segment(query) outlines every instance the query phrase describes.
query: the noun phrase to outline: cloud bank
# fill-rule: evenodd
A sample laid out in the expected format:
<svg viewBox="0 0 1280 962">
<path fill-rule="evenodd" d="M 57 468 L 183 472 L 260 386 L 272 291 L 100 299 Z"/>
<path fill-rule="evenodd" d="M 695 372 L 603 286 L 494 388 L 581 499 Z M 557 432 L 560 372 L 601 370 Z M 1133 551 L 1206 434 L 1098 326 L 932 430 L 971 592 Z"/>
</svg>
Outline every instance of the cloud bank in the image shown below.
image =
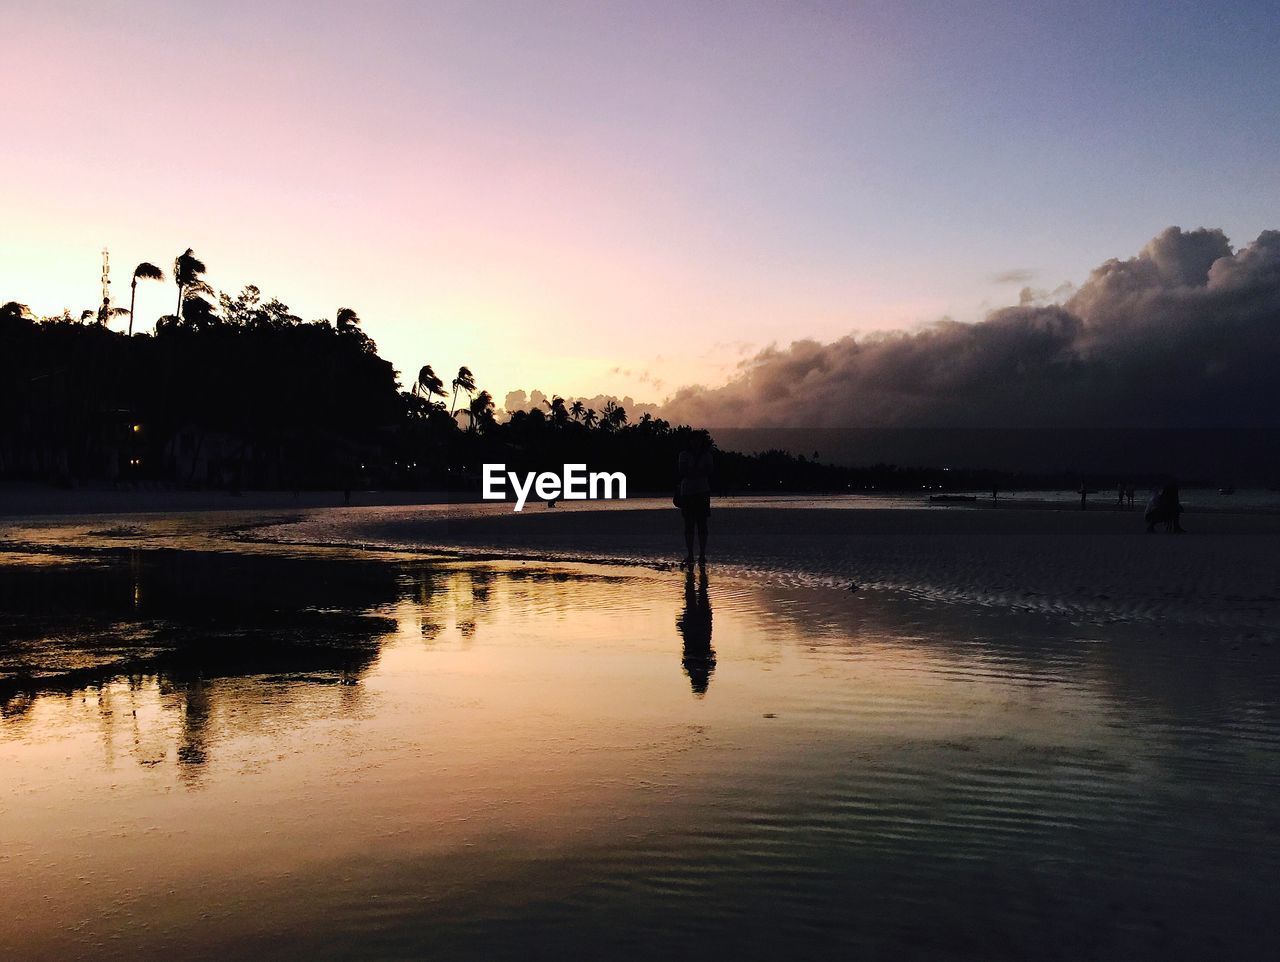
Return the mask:
<svg viewBox="0 0 1280 962">
<path fill-rule="evenodd" d="M 1280 425 L 1275 385 L 1280 376 L 1280 231 L 1267 231 L 1237 252 L 1221 230 L 1169 227 L 1129 260 L 1107 260 L 1061 303 L 1044 304 L 1024 295 L 1020 304 L 995 311 L 974 325 L 943 320 L 919 332 L 846 337 L 831 343 L 802 340 L 763 351 L 745 363 L 739 375 L 721 388 L 683 387 L 662 405 L 661 414 L 670 420 L 714 427 L 781 427 L 830 428 L 1231 427 Z"/>
</svg>

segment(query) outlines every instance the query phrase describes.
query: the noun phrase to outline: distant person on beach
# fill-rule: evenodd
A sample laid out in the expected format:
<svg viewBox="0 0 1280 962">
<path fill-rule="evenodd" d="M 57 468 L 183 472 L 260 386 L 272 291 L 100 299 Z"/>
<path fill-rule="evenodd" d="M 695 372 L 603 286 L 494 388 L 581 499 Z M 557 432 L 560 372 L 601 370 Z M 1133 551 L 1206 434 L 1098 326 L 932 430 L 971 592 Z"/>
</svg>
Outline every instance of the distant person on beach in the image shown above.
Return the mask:
<svg viewBox="0 0 1280 962">
<path fill-rule="evenodd" d="M 1086 483 L 1082 480 L 1079 487 L 1080 503 L 1080 507 L 1082 511 L 1087 509 L 1087 497 L 1088 491 Z"/>
<path fill-rule="evenodd" d="M 1122 483 L 1120 483 L 1117 488 L 1117 496 L 1118 500 L 1117 503 L 1119 507 L 1123 508 L 1125 504 L 1126 486 Z"/>
<path fill-rule="evenodd" d="M 1180 524 L 1180 515 L 1182 511 L 1179 489 L 1176 483 L 1170 481 L 1159 491 L 1153 494 L 1146 507 L 1144 517 L 1148 533 L 1154 532 L 1156 524 L 1164 523 L 1166 531 L 1180 533 L 1184 531 Z"/>
<path fill-rule="evenodd" d="M 710 436 L 703 430 L 692 434 L 687 448 L 679 454 L 677 465 L 678 481 L 675 500 L 683 516 L 685 539 L 687 551 L 685 564 L 691 567 L 694 561 L 694 533 L 696 528 L 699 548 L 698 561 L 705 565 L 711 486 L 710 481 L 713 465 Z"/>
<path fill-rule="evenodd" d="M 1132 509 L 1134 505 L 1136 492 L 1135 485 L 1129 483 L 1126 488 L 1126 492 L 1127 504 L 1130 509 Z"/>
</svg>

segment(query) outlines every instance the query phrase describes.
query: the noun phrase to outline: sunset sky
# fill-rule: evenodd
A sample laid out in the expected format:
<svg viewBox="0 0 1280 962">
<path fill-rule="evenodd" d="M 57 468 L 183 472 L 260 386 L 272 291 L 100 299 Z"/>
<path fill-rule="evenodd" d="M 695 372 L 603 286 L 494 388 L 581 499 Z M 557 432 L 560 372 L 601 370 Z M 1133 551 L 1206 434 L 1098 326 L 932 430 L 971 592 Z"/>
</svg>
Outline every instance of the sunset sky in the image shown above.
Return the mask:
<svg viewBox="0 0 1280 962">
<path fill-rule="evenodd" d="M 253 282 L 309 320 L 354 306 L 382 350 L 406 375 L 427 361 L 447 376 L 465 362 L 498 399 L 515 389 L 660 400 L 687 383 L 722 384 L 739 361 L 771 343 L 920 325 L 946 315 L 968 322 L 1018 299 L 1019 288 L 1080 284 L 1106 258 L 1131 256 L 1168 225 L 1219 227 L 1239 245 L 1280 224 L 1280 21 L 1273 4 L 955 3 L 544 3 L 92 2 L 0 0 L 6 47 L 0 106 L 7 144 L 0 156 L 0 300 L 19 299 L 41 314 L 96 306 L 101 248 L 112 251 L 115 303 L 128 306 L 128 271 L 142 259 L 165 267 L 188 245 L 209 264 L 209 282 L 231 292 Z M 173 310 L 176 291 L 171 283 L 140 288 L 139 327 Z"/>
</svg>

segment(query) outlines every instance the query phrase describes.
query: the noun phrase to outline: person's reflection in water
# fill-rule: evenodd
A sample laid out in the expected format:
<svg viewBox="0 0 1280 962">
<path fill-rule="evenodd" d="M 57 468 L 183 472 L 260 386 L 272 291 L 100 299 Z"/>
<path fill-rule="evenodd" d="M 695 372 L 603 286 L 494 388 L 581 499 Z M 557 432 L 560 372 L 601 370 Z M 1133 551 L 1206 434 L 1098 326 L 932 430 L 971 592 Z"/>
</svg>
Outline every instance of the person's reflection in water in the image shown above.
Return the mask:
<svg viewBox="0 0 1280 962">
<path fill-rule="evenodd" d="M 712 632 L 712 611 L 709 599 L 707 574 L 704 567 L 696 575 L 692 569 L 686 572 L 684 595 L 684 606 L 676 624 L 683 641 L 682 666 L 689 679 L 693 693 L 699 697 L 705 695 L 716 666 L 716 656 L 711 644 Z"/>
<path fill-rule="evenodd" d="M 189 681 L 179 689 L 181 718 L 177 758 L 180 776 L 189 786 L 199 783 L 202 768 L 207 760 L 207 746 L 211 709 L 211 695 L 207 682 L 198 678 Z"/>
</svg>

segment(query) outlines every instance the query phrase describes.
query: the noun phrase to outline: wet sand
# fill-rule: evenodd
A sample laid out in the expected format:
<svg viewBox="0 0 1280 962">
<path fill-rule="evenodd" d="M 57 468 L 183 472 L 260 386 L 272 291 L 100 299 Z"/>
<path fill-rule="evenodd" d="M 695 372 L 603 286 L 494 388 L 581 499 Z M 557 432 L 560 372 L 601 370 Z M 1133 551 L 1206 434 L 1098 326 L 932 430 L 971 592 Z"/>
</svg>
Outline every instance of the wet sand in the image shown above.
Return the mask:
<svg viewBox="0 0 1280 962">
<path fill-rule="evenodd" d="M 1123 515 L 740 506 L 713 515 L 715 558 L 705 581 L 674 569 L 673 509 L 657 503 L 598 511 L 362 508 L 343 510 L 25 519 L 0 526 L 0 950 L 2 958 L 556 958 L 874 956 L 911 959 L 1264 958 L 1279 941 L 1268 880 L 1280 876 L 1280 664 L 1270 572 L 1278 532 L 1249 517 L 1188 518 L 1188 536 L 1144 535 Z"/>
<path fill-rule="evenodd" d="M 711 524 L 710 558 L 717 569 L 779 582 L 896 593 L 932 601 L 982 605 L 995 611 L 1032 610 L 1092 623 L 1126 621 L 1182 623 L 1228 629 L 1241 636 L 1275 638 L 1280 619 L 1280 591 L 1272 570 L 1280 553 L 1280 515 L 1220 513 L 1188 514 L 1186 535 L 1148 534 L 1137 511 L 988 510 L 886 506 L 867 511 L 818 501 L 740 501 L 716 503 Z M 358 545 L 401 550 L 439 550 L 463 556 L 596 561 L 664 566 L 681 560 L 683 548 L 679 514 L 667 503 L 593 511 L 540 507 L 515 516 L 510 510 L 441 508 L 428 512 L 390 507 L 321 513 L 256 529 L 251 537 L 274 543 Z"/>
</svg>

